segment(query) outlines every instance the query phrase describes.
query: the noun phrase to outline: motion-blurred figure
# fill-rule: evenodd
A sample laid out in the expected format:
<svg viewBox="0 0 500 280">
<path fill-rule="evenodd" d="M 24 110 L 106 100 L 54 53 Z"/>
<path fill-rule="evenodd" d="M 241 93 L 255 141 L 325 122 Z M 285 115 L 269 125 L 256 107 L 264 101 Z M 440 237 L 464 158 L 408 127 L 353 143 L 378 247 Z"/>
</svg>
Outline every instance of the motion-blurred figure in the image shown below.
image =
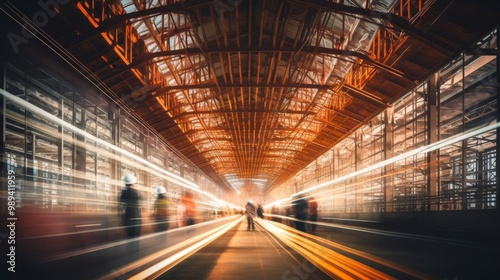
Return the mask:
<svg viewBox="0 0 500 280">
<path fill-rule="evenodd" d="M 169 207 L 169 201 L 167 197 L 166 196 L 166 191 L 165 187 L 161 186 L 156 187 L 157 197 L 154 204 L 153 215 L 156 225 L 156 230 L 159 231 L 164 231 L 168 229 Z"/>
<path fill-rule="evenodd" d="M 312 196 L 309 200 L 309 220 L 314 223 L 311 224 L 311 230 L 314 232 L 316 230 L 317 214 L 318 204 L 315 200 Z"/>
<path fill-rule="evenodd" d="M 257 214 L 260 219 L 264 219 L 264 214 L 263 216 L 264 210 L 261 204 L 258 204 L 257 210 Z"/>
<path fill-rule="evenodd" d="M 256 214 L 256 209 L 252 202 L 251 198 L 247 203 L 245 207 L 245 214 L 247 218 L 247 231 L 251 231 L 250 230 L 254 231 L 255 227 L 254 222 L 254 218 Z"/>
<path fill-rule="evenodd" d="M 272 214 L 275 215 L 279 215 L 280 213 L 279 208 L 275 206 L 272 206 L 271 211 Z M 279 218 L 274 216 L 273 215 L 272 220 L 277 222 L 281 222 L 281 218 Z"/>
<path fill-rule="evenodd" d="M 302 221 L 307 219 L 308 214 L 307 209 L 308 211 L 308 204 L 306 199 L 301 196 L 296 200 L 293 202 L 293 206 L 295 217 L 298 221 L 295 221 L 295 223 L 296 229 L 301 231 L 306 232 L 306 230 L 305 223 Z"/>
<path fill-rule="evenodd" d="M 123 189 L 119 198 L 120 206 L 120 210 L 119 212 L 121 215 L 123 226 L 127 227 L 126 228 L 126 233 L 128 238 L 139 236 L 141 231 L 141 215 L 140 202 L 141 198 L 138 192 L 134 187 L 137 182 L 137 179 L 134 175 L 128 174 L 124 178 L 125 188 Z"/>
<path fill-rule="evenodd" d="M 192 192 L 188 191 L 182 196 L 181 200 L 185 207 L 185 225 L 187 226 L 195 224 L 196 210 L 196 203 L 193 196 Z"/>
<path fill-rule="evenodd" d="M 288 217 L 292 217 L 293 215 L 292 211 L 292 207 L 290 206 L 289 206 L 285 208 L 285 216 Z M 293 221 L 287 218 L 285 220 L 285 224 L 289 226 L 293 226 L 294 225 Z"/>
</svg>

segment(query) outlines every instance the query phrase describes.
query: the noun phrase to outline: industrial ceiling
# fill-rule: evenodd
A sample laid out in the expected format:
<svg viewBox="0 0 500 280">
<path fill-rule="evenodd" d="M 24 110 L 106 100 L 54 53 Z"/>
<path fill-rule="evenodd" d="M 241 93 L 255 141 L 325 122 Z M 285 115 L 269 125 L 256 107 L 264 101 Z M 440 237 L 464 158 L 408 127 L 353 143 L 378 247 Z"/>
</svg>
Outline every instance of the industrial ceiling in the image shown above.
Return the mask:
<svg viewBox="0 0 500 280">
<path fill-rule="evenodd" d="M 266 192 L 281 184 L 394 102 L 462 51 L 481 52 L 472 44 L 498 26 L 500 13 L 497 6 L 479 1 L 397 1 L 393 0 L 359 1 L 291 0 L 287 1 L 255 0 L 187 0 L 53 1 L 30 3 L 5 0 L 1 7 L 5 14 L 20 24 L 29 27 L 45 45 L 55 47 L 60 57 L 69 57 L 109 95 L 115 97 L 123 110 L 128 110 L 141 119 L 215 181 L 229 188 L 237 188 L 245 183 Z M 15 48 L 24 49 L 24 36 L 14 43 Z"/>
</svg>

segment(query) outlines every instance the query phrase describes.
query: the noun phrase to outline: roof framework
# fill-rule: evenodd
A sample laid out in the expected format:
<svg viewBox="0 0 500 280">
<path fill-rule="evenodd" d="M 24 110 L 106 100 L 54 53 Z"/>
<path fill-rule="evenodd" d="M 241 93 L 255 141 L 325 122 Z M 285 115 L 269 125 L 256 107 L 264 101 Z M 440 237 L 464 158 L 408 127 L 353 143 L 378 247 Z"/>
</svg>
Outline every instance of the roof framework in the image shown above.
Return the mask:
<svg viewBox="0 0 500 280">
<path fill-rule="evenodd" d="M 255 0 L 220 1 L 196 0 L 177 1 L 159 0 L 123 0 L 104 5 L 102 1 L 86 0 L 59 6 L 53 20 L 43 27 L 44 31 L 73 56 L 127 108 L 131 110 L 216 181 L 234 188 L 249 183 L 265 191 L 278 186 L 386 108 L 452 57 L 467 48 L 476 40 L 498 25 L 498 11 L 472 1 L 448 1 L 360 0 L 334 2 L 322 0 L 259 1 Z M 20 11 L 31 19 L 37 8 L 20 8 L 10 4 L 9 10 Z"/>
<path fill-rule="evenodd" d="M 341 125 L 330 122 L 336 111 L 341 111 L 353 97 L 347 93 L 343 80 L 359 57 L 366 58 L 373 70 L 380 68 L 391 72 L 391 68 L 370 59 L 367 50 L 381 20 L 371 17 L 365 18 L 361 33 L 358 26 L 361 21 L 357 16 L 343 14 L 344 7 L 319 9 L 300 2 L 272 1 L 235 1 L 233 6 L 211 1 L 172 13 L 153 13 L 140 18 L 131 18 L 138 33 L 144 41 L 151 55 L 146 61 L 154 61 L 165 78 L 154 94 L 169 118 L 175 121 L 183 134 L 218 174 L 234 187 L 247 180 L 262 188 L 269 187 L 277 180 L 291 175 L 332 145 L 316 140 L 326 126 L 336 127 L 338 139 L 350 130 Z M 155 1 L 146 6 L 124 0 L 122 4 L 128 14 L 160 8 L 161 4 Z M 386 102 L 378 97 L 356 92 L 377 105 L 384 106 Z M 387 6 L 393 3 L 376 3 Z M 367 118 L 361 115 L 360 120 Z"/>
</svg>

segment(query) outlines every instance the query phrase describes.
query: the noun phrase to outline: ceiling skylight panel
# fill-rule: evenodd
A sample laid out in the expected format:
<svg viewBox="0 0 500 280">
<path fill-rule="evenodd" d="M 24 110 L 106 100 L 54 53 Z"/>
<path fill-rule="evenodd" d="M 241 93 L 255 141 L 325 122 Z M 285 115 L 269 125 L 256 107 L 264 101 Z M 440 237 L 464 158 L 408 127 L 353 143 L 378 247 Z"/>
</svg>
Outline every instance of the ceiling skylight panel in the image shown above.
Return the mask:
<svg viewBox="0 0 500 280">
<path fill-rule="evenodd" d="M 148 47 L 148 51 L 149 50 L 155 46 L 157 45 L 155 41 L 153 39 L 149 38 L 143 38 L 144 40 L 144 44 Z"/>
<path fill-rule="evenodd" d="M 178 26 L 183 26 L 189 22 L 187 20 L 186 22 L 186 17 L 182 14 L 176 14 L 172 16 L 172 19 L 176 22 L 174 23 Z"/>
<path fill-rule="evenodd" d="M 210 98 L 205 101 L 205 105 L 208 109 L 209 110 L 218 110 L 219 106 L 218 105 L 218 100 L 217 100 L 214 98 Z M 220 119 L 219 117 L 218 119 Z"/>
<path fill-rule="evenodd" d="M 164 63 L 159 63 L 161 62 L 157 63 L 158 67 L 163 74 L 168 73 L 170 72 L 166 64 Z"/>
<path fill-rule="evenodd" d="M 308 134 L 309 137 L 307 138 L 311 139 L 315 138 L 317 132 L 321 131 L 322 128 L 324 124 L 322 122 L 318 121 L 313 121 L 308 125 L 308 129 L 310 129 L 304 133 L 307 134 Z M 314 133 L 310 132 L 313 131 L 314 131 Z"/>
<path fill-rule="evenodd" d="M 199 55 L 193 55 L 191 58 L 192 63 L 196 65 L 201 65 L 204 61 L 205 63 L 205 58 L 203 56 Z"/>
<path fill-rule="evenodd" d="M 157 30 L 161 31 L 163 28 L 168 26 L 169 20 L 168 22 L 168 17 L 162 16 L 161 15 L 159 16 L 152 17 L 152 21 Z"/>
<path fill-rule="evenodd" d="M 223 156 L 233 156 L 233 152 L 228 150 L 220 150 L 219 152 L 218 150 L 218 155 Z"/>
<path fill-rule="evenodd" d="M 142 21 L 140 21 L 136 23 L 135 22 L 134 26 L 139 35 L 142 37 L 149 34 L 150 32 L 146 24 Z"/>
<path fill-rule="evenodd" d="M 196 118 L 190 118 L 190 123 L 192 127 L 192 129 L 197 129 L 202 130 L 204 128 L 200 121 Z"/>
<path fill-rule="evenodd" d="M 202 151 L 208 151 L 212 149 L 213 149 L 214 146 L 212 142 L 208 139 L 204 137 L 201 138 L 201 140 L 203 140 L 202 144 L 198 145 L 197 147 Z"/>
<path fill-rule="evenodd" d="M 209 73 L 208 69 L 205 67 L 200 67 L 199 69 L 201 73 L 200 72 L 199 81 L 202 82 L 208 81 L 210 80 Z"/>
<path fill-rule="evenodd" d="M 180 101 L 184 101 L 185 100 L 184 93 L 181 91 L 179 91 L 175 93 L 175 97 Z"/>
<path fill-rule="evenodd" d="M 122 0 L 121 3 L 124 9 L 127 13 L 131 13 L 137 11 L 137 9 L 133 1 L 131 0 Z"/>
<path fill-rule="evenodd" d="M 158 0 L 149 0 L 151 1 L 149 6 L 152 7 L 161 6 L 161 5 Z"/>
<path fill-rule="evenodd" d="M 159 44 L 153 43 L 155 44 L 151 44 L 149 48 L 149 45 L 148 48 L 149 52 L 153 53 L 161 51 L 160 50 L 160 49 L 158 45 Z M 161 60 L 159 59 L 159 58 L 155 60 L 157 61 Z"/>
<path fill-rule="evenodd" d="M 281 156 L 279 157 L 283 156 L 283 151 L 278 149 L 282 146 L 280 145 L 276 145 L 276 143 L 273 145 L 271 145 L 271 149 L 275 149 L 277 150 L 272 150 L 268 152 L 268 155 Z"/>
<path fill-rule="evenodd" d="M 195 46 L 194 43 L 192 36 L 188 36 L 188 34 L 186 33 L 180 33 L 179 36 L 185 45 L 187 47 L 191 47 Z"/>
</svg>

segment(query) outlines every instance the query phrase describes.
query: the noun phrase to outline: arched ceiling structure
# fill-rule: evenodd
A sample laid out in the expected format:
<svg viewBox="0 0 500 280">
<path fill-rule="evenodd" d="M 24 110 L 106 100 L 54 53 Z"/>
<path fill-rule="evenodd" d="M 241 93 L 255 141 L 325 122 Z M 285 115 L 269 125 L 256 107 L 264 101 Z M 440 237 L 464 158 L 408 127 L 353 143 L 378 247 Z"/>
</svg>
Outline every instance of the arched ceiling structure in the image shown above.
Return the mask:
<svg viewBox="0 0 500 280">
<path fill-rule="evenodd" d="M 59 1 L 53 0 L 30 5 L 15 1 L 3 1 L 2 10 L 13 19 L 34 31 L 44 44 L 54 49 L 58 56 L 68 61 L 103 91 L 121 104 L 123 109 L 139 117 L 208 175 L 229 189 L 251 184 L 264 191 L 277 187 L 403 95 L 465 49 L 474 52 L 473 43 L 498 26 L 499 10 L 481 1 L 432 0 L 427 1 L 363 0 L 344 1 L 308 0 L 273 1 L 269 0 L 184 0 Z M 21 32 L 8 38 L 14 48 L 28 48 L 28 36 Z"/>
</svg>

